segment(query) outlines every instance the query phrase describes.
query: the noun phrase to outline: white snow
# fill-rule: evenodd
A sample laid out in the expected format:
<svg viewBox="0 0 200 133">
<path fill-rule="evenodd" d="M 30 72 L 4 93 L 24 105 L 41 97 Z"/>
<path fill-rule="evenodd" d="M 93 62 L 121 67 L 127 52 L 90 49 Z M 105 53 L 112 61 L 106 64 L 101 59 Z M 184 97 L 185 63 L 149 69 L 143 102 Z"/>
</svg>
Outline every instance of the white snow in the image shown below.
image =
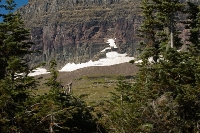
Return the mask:
<svg viewBox="0 0 200 133">
<path fill-rule="evenodd" d="M 43 74 L 46 74 L 50 72 L 46 72 L 48 71 L 44 68 L 35 68 L 37 69 L 33 70 L 34 71 L 27 76 L 35 76 Z"/>
<path fill-rule="evenodd" d="M 99 59 L 98 61 L 93 61 L 91 60 L 85 63 L 76 64 L 74 63 L 68 63 L 60 70 L 58 71 L 63 72 L 68 72 L 76 70 L 81 68 L 93 66 L 109 66 L 117 64 L 126 63 L 124 62 L 129 62 L 130 60 L 134 60 L 134 57 L 128 57 L 126 53 L 122 54 L 120 54 L 114 51 L 106 53 L 106 58 Z M 37 69 L 33 71 L 35 72 L 29 74 L 29 76 L 33 76 L 49 73 L 46 69 L 42 68 L 37 68 Z M 108 38 L 107 43 L 109 43 L 110 47 L 108 47 L 101 51 L 102 52 L 106 52 L 107 49 L 111 49 L 113 46 L 113 48 L 117 48 L 116 44 L 115 43 L 115 39 L 109 39 Z"/>
<path fill-rule="evenodd" d="M 119 54 L 116 52 L 108 52 L 110 53 L 106 53 L 106 58 L 100 59 L 97 61 L 92 61 L 90 60 L 89 62 L 77 64 L 73 63 L 69 63 L 64 66 L 60 71 L 73 71 L 81 68 L 93 66 L 109 66 L 117 64 L 126 63 L 124 62 L 129 62 L 130 60 L 134 60 L 134 57 L 126 57 L 126 54 Z"/>
<path fill-rule="evenodd" d="M 142 63 L 144 61 L 140 60 L 138 60 L 133 63 L 139 64 L 137 63 Z"/>
<path fill-rule="evenodd" d="M 100 52 L 104 52 L 108 49 L 111 49 L 111 47 L 108 47 L 103 50 Z"/>
<path fill-rule="evenodd" d="M 126 63 L 124 62 L 129 62 L 130 60 L 134 60 L 134 57 L 127 57 L 127 56 L 126 52 L 125 54 L 120 54 L 114 51 L 106 53 L 106 58 L 99 59 L 98 61 L 92 61 L 90 60 L 89 62 L 77 64 L 73 63 L 69 63 L 64 66 L 60 71 L 73 71 L 81 68 L 93 66 L 109 66 L 117 64 Z M 108 39 L 107 43 L 109 43 L 110 47 L 108 47 L 101 51 L 101 52 L 105 52 L 107 49 L 111 49 L 111 47 L 117 48 L 116 43 L 115 45 L 115 40 L 113 39 Z"/>
<path fill-rule="evenodd" d="M 117 47 L 115 43 L 115 39 L 117 38 L 113 39 L 109 39 L 108 38 L 107 43 L 109 43 L 110 47 L 118 48 Z"/>
<path fill-rule="evenodd" d="M 154 63 L 156 62 L 154 61 L 153 57 L 149 57 L 148 59 L 149 63 L 153 64 Z M 157 60 L 159 63 L 160 60 L 164 60 L 164 59 L 163 55 L 159 55 L 159 59 Z M 144 61 L 140 60 L 135 61 L 136 64 L 142 63 Z"/>
<path fill-rule="evenodd" d="M 153 57 L 149 57 L 148 59 L 149 63 L 155 63 L 155 60 L 154 62 Z M 140 60 L 135 61 L 136 64 L 142 63 L 144 61 Z"/>
<path fill-rule="evenodd" d="M 107 43 L 109 43 L 110 47 L 108 47 L 101 51 L 101 52 L 105 52 L 107 49 L 116 48 L 118 47 L 116 45 L 115 42 L 116 37 L 115 39 L 109 39 L 108 38 Z"/>
</svg>

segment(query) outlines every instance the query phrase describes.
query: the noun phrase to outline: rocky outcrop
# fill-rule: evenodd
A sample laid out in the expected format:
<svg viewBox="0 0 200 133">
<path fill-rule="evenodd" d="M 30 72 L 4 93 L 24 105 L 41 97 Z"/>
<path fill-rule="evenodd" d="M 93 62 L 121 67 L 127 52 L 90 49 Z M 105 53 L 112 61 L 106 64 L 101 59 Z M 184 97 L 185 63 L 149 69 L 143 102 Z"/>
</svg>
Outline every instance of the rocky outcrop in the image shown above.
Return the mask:
<svg viewBox="0 0 200 133">
<path fill-rule="evenodd" d="M 97 59 L 99 56 L 103 56 L 99 52 L 109 45 L 106 42 L 108 38 L 116 38 L 116 43 L 119 48 L 117 52 L 124 53 L 126 52 L 129 55 L 134 55 L 134 52 L 137 45 L 137 28 L 141 21 L 141 19 L 138 14 L 138 8 L 139 1 L 133 0 L 29 0 L 28 4 L 18 10 L 22 14 L 26 27 L 31 28 L 31 40 L 36 44 L 32 49 L 41 51 L 41 53 L 33 54 L 31 58 L 32 64 L 37 64 L 41 62 L 49 62 L 53 58 L 57 59 L 58 67 L 60 68 L 69 62 L 79 63 Z"/>
</svg>

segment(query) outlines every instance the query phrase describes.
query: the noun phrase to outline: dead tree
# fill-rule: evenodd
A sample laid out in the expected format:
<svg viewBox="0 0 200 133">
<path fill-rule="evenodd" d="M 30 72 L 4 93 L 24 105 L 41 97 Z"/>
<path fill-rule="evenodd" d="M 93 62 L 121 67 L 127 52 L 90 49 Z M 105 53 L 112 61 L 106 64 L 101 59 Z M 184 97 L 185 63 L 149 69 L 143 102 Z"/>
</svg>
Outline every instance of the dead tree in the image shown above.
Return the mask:
<svg viewBox="0 0 200 133">
<path fill-rule="evenodd" d="M 72 89 L 72 84 L 73 82 L 72 81 L 70 82 L 63 87 L 65 95 L 66 94 L 67 94 L 71 93 Z"/>
</svg>

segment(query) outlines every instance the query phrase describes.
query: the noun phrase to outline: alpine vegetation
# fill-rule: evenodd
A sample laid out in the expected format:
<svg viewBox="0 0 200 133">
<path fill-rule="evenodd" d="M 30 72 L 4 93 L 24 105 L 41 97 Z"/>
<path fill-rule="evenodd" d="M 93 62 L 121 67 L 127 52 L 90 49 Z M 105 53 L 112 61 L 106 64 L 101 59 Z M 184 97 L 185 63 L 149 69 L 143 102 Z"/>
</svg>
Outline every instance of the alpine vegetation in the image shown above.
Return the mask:
<svg viewBox="0 0 200 133">
<path fill-rule="evenodd" d="M 33 68 L 30 68 L 28 62 L 30 60 L 28 55 L 37 51 L 31 51 L 31 47 L 35 44 L 29 42 L 29 30 L 24 28 L 23 22 L 21 18 L 20 14 L 14 14 L 11 12 L 14 8 L 16 4 L 15 4 L 14 0 L 6 0 L 6 4 L 0 1 L 0 8 L 7 10 L 9 10 L 9 14 L 1 14 L 1 17 L 3 17 L 3 22 L 0 23 L 0 133 L 45 133 L 47 132 L 52 133 L 56 132 L 69 133 L 82 133 L 105 132 L 104 128 L 98 123 L 98 119 L 92 114 L 93 107 L 87 107 L 86 103 L 79 98 L 70 93 L 64 93 L 62 90 L 61 83 L 57 81 L 58 72 L 55 70 L 56 64 L 55 60 L 52 60 L 49 65 L 50 66 L 48 71 L 51 77 L 47 79 L 44 85 L 51 90 L 48 93 L 39 95 L 37 95 L 33 92 L 37 90 L 38 85 L 38 81 L 33 77 L 29 75 Z M 15 73 L 24 73 L 22 74 L 17 74 Z"/>
<path fill-rule="evenodd" d="M 109 129 L 114 132 L 133 133 L 137 132 L 144 133 L 195 133 L 200 132 L 199 124 L 200 118 L 199 114 L 200 112 L 200 66 L 200 45 L 199 41 L 200 25 L 200 9 L 199 5 L 189 2 L 184 2 L 182 3 L 178 0 L 141 0 L 141 9 L 144 20 L 139 29 L 141 38 L 140 49 L 139 47 L 141 61 L 139 66 L 139 71 L 133 84 L 128 83 L 122 80 L 121 79 L 116 89 L 119 93 L 113 94 L 113 98 L 110 102 L 110 107 L 108 110 Z M 180 38 L 183 32 L 187 32 L 187 36 L 185 41 Z M 153 58 L 153 62 L 149 62 L 149 58 Z M 160 55 L 162 55 L 162 59 L 160 60 Z"/>
</svg>

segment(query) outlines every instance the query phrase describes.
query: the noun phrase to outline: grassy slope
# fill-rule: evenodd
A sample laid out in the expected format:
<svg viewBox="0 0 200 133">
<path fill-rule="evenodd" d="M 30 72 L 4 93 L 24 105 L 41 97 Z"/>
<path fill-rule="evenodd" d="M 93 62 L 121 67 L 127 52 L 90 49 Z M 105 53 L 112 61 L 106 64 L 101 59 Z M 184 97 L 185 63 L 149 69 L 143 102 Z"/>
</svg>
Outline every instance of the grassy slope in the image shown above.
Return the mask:
<svg viewBox="0 0 200 133">
<path fill-rule="evenodd" d="M 116 85 L 118 81 L 118 77 L 121 76 L 125 76 L 127 81 L 133 82 L 134 78 L 134 76 L 138 70 L 136 66 L 129 63 L 124 63 L 122 64 L 110 66 L 106 66 L 90 67 L 81 69 L 71 72 L 63 72 L 59 73 L 59 76 L 58 81 L 62 82 L 63 86 L 71 81 L 73 81 L 72 89 L 72 93 L 75 95 L 85 95 L 84 100 L 89 103 L 94 103 L 99 104 L 104 100 L 105 100 L 109 99 L 110 95 L 109 91 L 110 92 L 114 92 L 115 90 Z M 46 93 L 48 92 L 48 88 L 43 84 L 45 81 L 49 76 L 49 74 L 45 74 L 45 75 L 38 76 L 35 78 L 38 78 L 41 82 L 39 87 L 37 91 L 34 92 L 37 94 L 41 94 Z"/>
</svg>

